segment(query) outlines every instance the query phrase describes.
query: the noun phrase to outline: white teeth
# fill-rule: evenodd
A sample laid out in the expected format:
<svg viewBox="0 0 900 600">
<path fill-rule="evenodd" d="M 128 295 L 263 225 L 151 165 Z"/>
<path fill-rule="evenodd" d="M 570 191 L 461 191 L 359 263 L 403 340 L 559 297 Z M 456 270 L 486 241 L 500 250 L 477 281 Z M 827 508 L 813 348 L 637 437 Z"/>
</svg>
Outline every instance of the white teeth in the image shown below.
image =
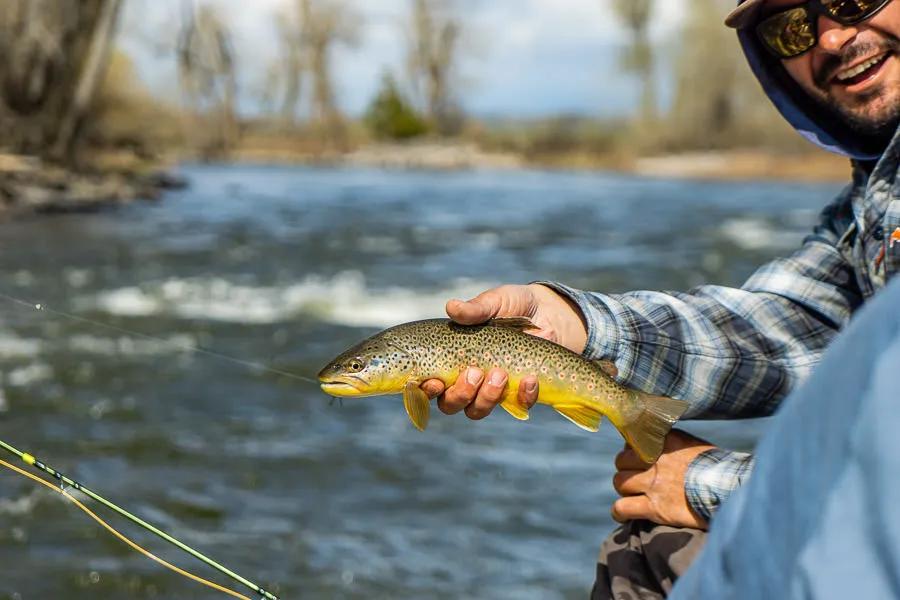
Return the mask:
<svg viewBox="0 0 900 600">
<path fill-rule="evenodd" d="M 844 81 L 854 77 L 862 73 L 882 60 L 883 56 L 878 56 L 858 65 L 857 66 L 837 74 L 836 79 L 840 81 Z"/>
</svg>

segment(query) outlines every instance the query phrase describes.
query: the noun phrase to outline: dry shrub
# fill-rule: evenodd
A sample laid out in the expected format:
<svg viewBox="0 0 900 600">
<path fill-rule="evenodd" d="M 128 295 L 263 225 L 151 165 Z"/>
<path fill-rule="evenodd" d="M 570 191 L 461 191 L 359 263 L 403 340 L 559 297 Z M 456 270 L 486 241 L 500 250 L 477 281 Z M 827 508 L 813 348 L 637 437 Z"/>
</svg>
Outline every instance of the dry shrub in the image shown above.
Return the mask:
<svg viewBox="0 0 900 600">
<path fill-rule="evenodd" d="M 132 61 L 120 50 L 113 55 L 103 83 L 94 104 L 94 109 L 86 126 L 87 142 L 96 149 L 119 151 L 129 151 L 141 158 L 156 158 L 174 149 L 183 148 L 185 139 L 181 131 L 182 119 L 178 108 L 151 94 L 138 79 Z"/>
</svg>

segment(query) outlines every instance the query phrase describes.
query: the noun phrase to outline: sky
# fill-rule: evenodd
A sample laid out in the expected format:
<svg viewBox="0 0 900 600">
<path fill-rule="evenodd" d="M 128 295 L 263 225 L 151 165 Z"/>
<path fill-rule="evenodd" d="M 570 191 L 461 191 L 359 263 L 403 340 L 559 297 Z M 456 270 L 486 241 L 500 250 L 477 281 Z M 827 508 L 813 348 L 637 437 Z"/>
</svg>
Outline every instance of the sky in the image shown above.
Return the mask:
<svg viewBox="0 0 900 600">
<path fill-rule="evenodd" d="M 460 90 L 466 112 L 484 117 L 527 118 L 561 114 L 608 116 L 627 114 L 636 106 L 639 89 L 633 78 L 620 72 L 620 50 L 628 43 L 627 33 L 616 20 L 609 6 L 612 0 L 458 0 L 466 3 L 464 40 L 459 71 Z M 339 106 L 350 115 L 361 114 L 375 93 L 385 69 L 401 74 L 405 58 L 405 30 L 411 0 L 347 0 L 361 16 L 364 26 L 357 47 L 337 47 L 332 60 Z M 158 96 L 178 98 L 172 48 L 183 0 L 130 0 L 126 4 L 119 44 L 134 61 L 141 80 Z M 260 92 L 265 84 L 265 70 L 278 56 L 274 25 L 277 14 L 292 0 L 195 0 L 218 8 L 233 32 L 238 60 L 241 110 L 247 114 L 258 110 Z M 651 38 L 663 48 L 679 29 L 685 0 L 658 1 Z"/>
</svg>

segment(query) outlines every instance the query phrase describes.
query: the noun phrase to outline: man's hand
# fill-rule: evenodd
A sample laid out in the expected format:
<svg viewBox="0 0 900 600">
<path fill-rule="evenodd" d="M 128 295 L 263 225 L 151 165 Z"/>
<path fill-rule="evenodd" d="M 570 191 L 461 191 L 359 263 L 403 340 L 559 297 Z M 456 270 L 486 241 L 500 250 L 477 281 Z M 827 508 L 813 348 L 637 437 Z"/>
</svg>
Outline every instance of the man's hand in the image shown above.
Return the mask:
<svg viewBox="0 0 900 600">
<path fill-rule="evenodd" d="M 611 512 L 613 518 L 620 523 L 628 520 L 645 519 L 659 524 L 707 530 L 709 523 L 694 513 L 686 498 L 684 486 L 687 469 L 695 457 L 714 446 L 705 441 L 678 430 L 672 430 L 666 438 L 663 453 L 655 464 L 650 466 L 640 460 L 635 452 L 628 447 L 617 455 L 615 462 L 617 472 L 613 479 L 614 488 L 622 497 L 613 504 Z"/>
<path fill-rule="evenodd" d="M 480 324 L 496 317 L 528 317 L 538 328 L 527 332 L 548 339 L 579 353 L 583 351 L 587 340 L 587 327 L 581 312 L 575 304 L 546 286 L 531 283 L 531 285 L 506 285 L 486 291 L 469 301 L 451 300 L 446 305 L 447 314 L 456 322 L 466 325 Z M 463 410 L 469 418 L 477 420 L 485 418 L 502 399 L 508 380 L 508 374 L 501 369 L 493 369 L 486 375 L 479 369 L 470 367 L 462 373 L 454 384 L 445 389 L 443 382 L 434 379 L 423 382 L 422 387 L 430 397 L 443 396 L 438 399 L 438 408 L 446 414 L 455 414 Z M 518 401 L 529 410 L 538 398 L 538 378 L 532 375 L 522 379 L 518 389 Z"/>
</svg>

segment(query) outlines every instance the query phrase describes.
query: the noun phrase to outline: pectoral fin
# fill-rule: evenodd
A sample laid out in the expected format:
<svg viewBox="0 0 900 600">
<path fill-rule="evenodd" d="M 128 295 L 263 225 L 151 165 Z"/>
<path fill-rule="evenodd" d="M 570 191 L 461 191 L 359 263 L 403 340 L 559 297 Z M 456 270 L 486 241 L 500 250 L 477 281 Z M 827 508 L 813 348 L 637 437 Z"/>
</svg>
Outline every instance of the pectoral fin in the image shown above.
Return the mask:
<svg viewBox="0 0 900 600">
<path fill-rule="evenodd" d="M 515 396 L 514 396 L 503 401 L 500 406 L 516 419 L 523 421 L 529 420 L 529 413 L 527 409 L 520 404 Z"/>
<path fill-rule="evenodd" d="M 563 416 L 581 428 L 588 431 L 594 432 L 598 431 L 602 417 L 601 413 L 589 407 L 579 404 L 556 404 L 552 407 Z"/>
<path fill-rule="evenodd" d="M 415 427 L 421 431 L 426 429 L 429 421 L 430 411 L 430 401 L 426 393 L 419 387 L 418 383 L 412 382 L 408 382 L 404 389 L 403 396 L 404 406 L 409 417 Z"/>
</svg>

